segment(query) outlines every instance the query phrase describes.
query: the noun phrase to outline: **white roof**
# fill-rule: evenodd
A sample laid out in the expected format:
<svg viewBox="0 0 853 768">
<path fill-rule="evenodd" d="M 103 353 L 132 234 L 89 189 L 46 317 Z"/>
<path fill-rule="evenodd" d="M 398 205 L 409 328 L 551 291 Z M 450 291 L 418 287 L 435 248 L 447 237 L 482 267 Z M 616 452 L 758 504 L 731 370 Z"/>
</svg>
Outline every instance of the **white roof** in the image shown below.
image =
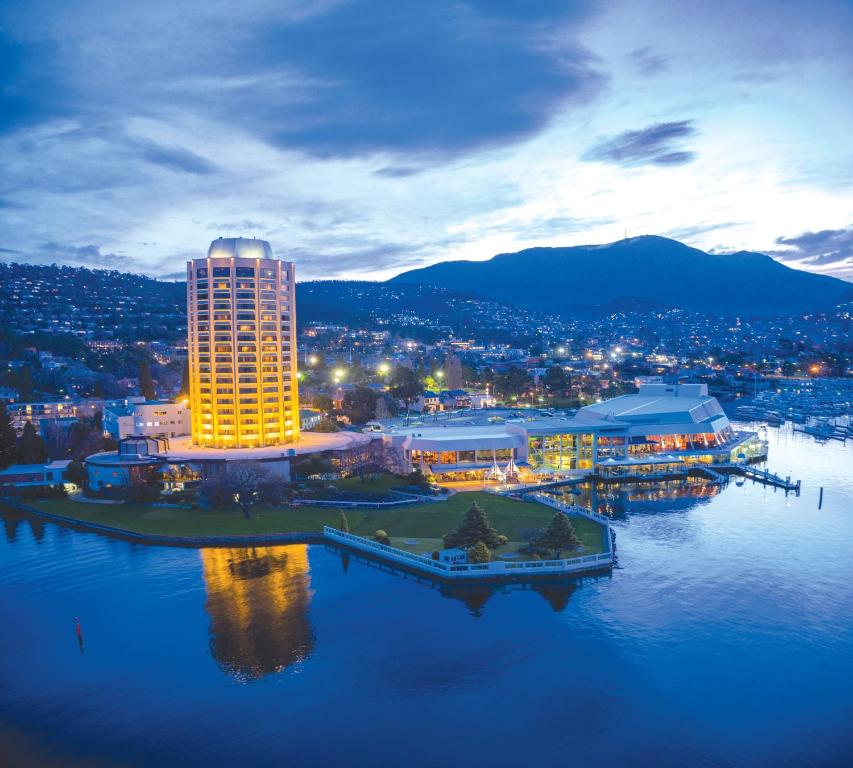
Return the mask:
<svg viewBox="0 0 853 768">
<path fill-rule="evenodd" d="M 578 414 L 578 419 L 583 420 L 590 417 L 600 419 L 608 418 L 634 425 L 638 424 L 673 423 L 690 423 L 697 424 L 716 420 L 721 417 L 727 423 L 724 413 L 716 398 L 708 396 L 704 385 L 679 385 L 669 386 L 656 384 L 643 386 L 637 394 L 626 395 L 582 408 Z"/>
<path fill-rule="evenodd" d="M 409 450 L 441 451 L 464 450 L 485 450 L 518 447 L 524 445 L 524 436 L 518 433 L 511 433 L 503 425 L 487 426 L 482 424 L 468 427 L 417 427 L 412 429 L 402 442 L 403 447 Z"/>
</svg>

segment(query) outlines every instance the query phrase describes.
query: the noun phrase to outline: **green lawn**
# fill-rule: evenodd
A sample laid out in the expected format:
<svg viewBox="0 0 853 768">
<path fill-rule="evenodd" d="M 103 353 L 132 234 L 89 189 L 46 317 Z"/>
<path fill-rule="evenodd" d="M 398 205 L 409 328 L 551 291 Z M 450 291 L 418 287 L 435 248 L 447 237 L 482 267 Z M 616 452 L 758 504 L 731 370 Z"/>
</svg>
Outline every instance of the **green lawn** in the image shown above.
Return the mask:
<svg viewBox="0 0 853 768">
<path fill-rule="evenodd" d="M 208 511 L 190 508 L 168 508 L 139 504 L 119 504 L 111 505 L 80 503 L 66 499 L 52 500 L 28 500 L 28 504 L 54 514 L 139 532 L 181 536 L 204 536 L 321 531 L 324 524 L 339 527 L 341 510 L 336 508 L 301 507 L 259 508 L 253 510 L 251 519 L 245 520 L 237 509 Z M 415 551 L 431 551 L 439 547 L 441 537 L 456 527 L 470 504 L 475 501 L 485 510 L 495 528 L 517 546 L 524 539 L 523 532 L 546 526 L 555 511 L 541 504 L 510 499 L 483 492 L 459 493 L 444 502 L 417 504 L 387 509 L 351 508 L 345 510 L 351 533 L 370 537 L 378 529 L 385 530 L 396 544 Z M 572 521 L 587 553 L 601 552 L 601 526 L 589 519 L 577 517 Z M 418 545 L 404 545 L 405 539 L 418 539 Z"/>
<path fill-rule="evenodd" d="M 357 476 L 330 481 L 323 484 L 335 486 L 339 491 L 374 496 L 384 496 L 391 490 L 406 486 L 406 479 L 389 473 L 380 473 L 373 475 L 367 474 L 363 481 Z"/>
</svg>

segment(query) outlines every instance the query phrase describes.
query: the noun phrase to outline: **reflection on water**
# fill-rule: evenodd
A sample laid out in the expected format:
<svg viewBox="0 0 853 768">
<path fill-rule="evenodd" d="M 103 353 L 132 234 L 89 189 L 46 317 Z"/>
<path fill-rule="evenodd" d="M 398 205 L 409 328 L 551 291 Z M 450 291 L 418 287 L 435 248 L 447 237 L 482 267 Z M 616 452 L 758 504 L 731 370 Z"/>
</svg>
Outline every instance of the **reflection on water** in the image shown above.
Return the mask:
<svg viewBox="0 0 853 768">
<path fill-rule="evenodd" d="M 677 511 L 685 511 L 700 503 L 709 501 L 718 495 L 722 489 L 719 485 L 694 479 L 686 480 L 681 479 L 655 483 L 593 484 L 589 483 L 558 489 L 564 501 L 594 509 L 614 520 L 623 519 L 631 513 L 652 510 L 656 512 Z"/>
<path fill-rule="evenodd" d="M 214 548 L 201 550 L 205 586 L 207 594 L 205 609 L 210 618 L 210 647 L 213 656 L 222 668 L 239 679 L 252 680 L 277 672 L 307 659 L 313 647 L 314 639 L 308 615 L 311 595 L 307 544 L 287 546 L 247 548 Z"/>
</svg>

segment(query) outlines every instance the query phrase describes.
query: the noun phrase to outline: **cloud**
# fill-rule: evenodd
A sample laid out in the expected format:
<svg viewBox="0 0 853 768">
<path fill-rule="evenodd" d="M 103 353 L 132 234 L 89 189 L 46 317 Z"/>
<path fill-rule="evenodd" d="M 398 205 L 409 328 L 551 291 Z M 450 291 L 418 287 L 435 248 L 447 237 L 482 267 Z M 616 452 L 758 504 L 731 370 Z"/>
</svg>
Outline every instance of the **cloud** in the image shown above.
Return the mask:
<svg viewBox="0 0 853 768">
<path fill-rule="evenodd" d="M 798 262 L 804 266 L 809 265 L 816 267 L 831 266 L 833 270 L 843 265 L 853 265 L 853 226 L 847 228 L 822 230 L 815 232 L 807 232 L 791 237 L 778 237 L 775 242 L 780 245 L 787 246 L 787 249 L 770 251 L 771 255 L 782 261 L 789 262 Z"/>
<path fill-rule="evenodd" d="M 410 166 L 386 166 L 373 172 L 374 176 L 390 178 L 407 178 L 421 173 L 424 169 Z"/>
<path fill-rule="evenodd" d="M 636 67 L 640 75 L 647 77 L 651 77 L 661 73 L 667 69 L 668 65 L 668 61 L 666 57 L 660 54 L 656 53 L 652 47 L 646 46 L 634 50 L 629 53 L 628 58 Z"/>
<path fill-rule="evenodd" d="M 170 170 L 200 175 L 215 173 L 216 165 L 210 161 L 186 149 L 178 147 L 167 147 L 153 142 L 136 139 L 130 144 L 137 149 L 141 158 L 145 161 L 161 166 Z"/>
<path fill-rule="evenodd" d="M 510 144 L 540 132 L 557 112 L 595 97 L 607 81 L 593 56 L 579 43 L 579 27 L 595 12 L 591 0 L 570 3 L 545 2 L 532 9 L 523 3 L 440 0 L 418 0 L 398 6 L 377 0 L 320 3 L 297 14 L 289 4 L 256 3 L 252 12 L 235 17 L 227 5 L 198 0 L 184 11 L 194 25 L 179 24 L 166 4 L 154 3 L 144 14 L 131 10 L 104 16 L 95 2 L 80 2 L 73 17 L 57 15 L 52 24 L 37 24 L 38 1 L 25 28 L 34 45 L 9 44 L 16 81 L 3 102 L 9 128 L 50 116 L 88 120 L 116 114 L 157 114 L 189 108 L 209 118 L 230 122 L 273 144 L 326 157 L 388 152 L 453 157 L 474 148 Z M 147 154 L 152 161 L 193 173 L 210 172 L 206 160 L 182 152 L 151 148 Z"/>
<path fill-rule="evenodd" d="M 639 130 L 627 131 L 610 138 L 601 139 L 583 155 L 582 160 L 610 163 L 625 166 L 655 165 L 664 166 L 674 166 L 687 164 L 695 158 L 695 153 L 679 149 L 678 145 L 684 140 L 697 134 L 692 119 L 674 122 L 658 123 Z"/>
</svg>

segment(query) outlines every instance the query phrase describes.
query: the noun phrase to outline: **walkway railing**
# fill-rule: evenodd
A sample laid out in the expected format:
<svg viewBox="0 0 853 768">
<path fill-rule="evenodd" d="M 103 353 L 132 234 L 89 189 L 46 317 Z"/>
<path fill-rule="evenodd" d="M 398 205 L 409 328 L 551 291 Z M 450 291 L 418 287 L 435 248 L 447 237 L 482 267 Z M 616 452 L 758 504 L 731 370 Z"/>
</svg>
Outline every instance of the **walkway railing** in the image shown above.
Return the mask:
<svg viewBox="0 0 853 768">
<path fill-rule="evenodd" d="M 326 539 L 376 556 L 386 560 L 446 579 L 489 578 L 508 576 L 545 574 L 557 574 L 588 571 L 612 566 L 613 558 L 610 552 L 564 559 L 512 562 L 497 561 L 485 563 L 451 564 L 434 560 L 430 557 L 409 552 L 327 526 L 323 532 Z"/>
</svg>

